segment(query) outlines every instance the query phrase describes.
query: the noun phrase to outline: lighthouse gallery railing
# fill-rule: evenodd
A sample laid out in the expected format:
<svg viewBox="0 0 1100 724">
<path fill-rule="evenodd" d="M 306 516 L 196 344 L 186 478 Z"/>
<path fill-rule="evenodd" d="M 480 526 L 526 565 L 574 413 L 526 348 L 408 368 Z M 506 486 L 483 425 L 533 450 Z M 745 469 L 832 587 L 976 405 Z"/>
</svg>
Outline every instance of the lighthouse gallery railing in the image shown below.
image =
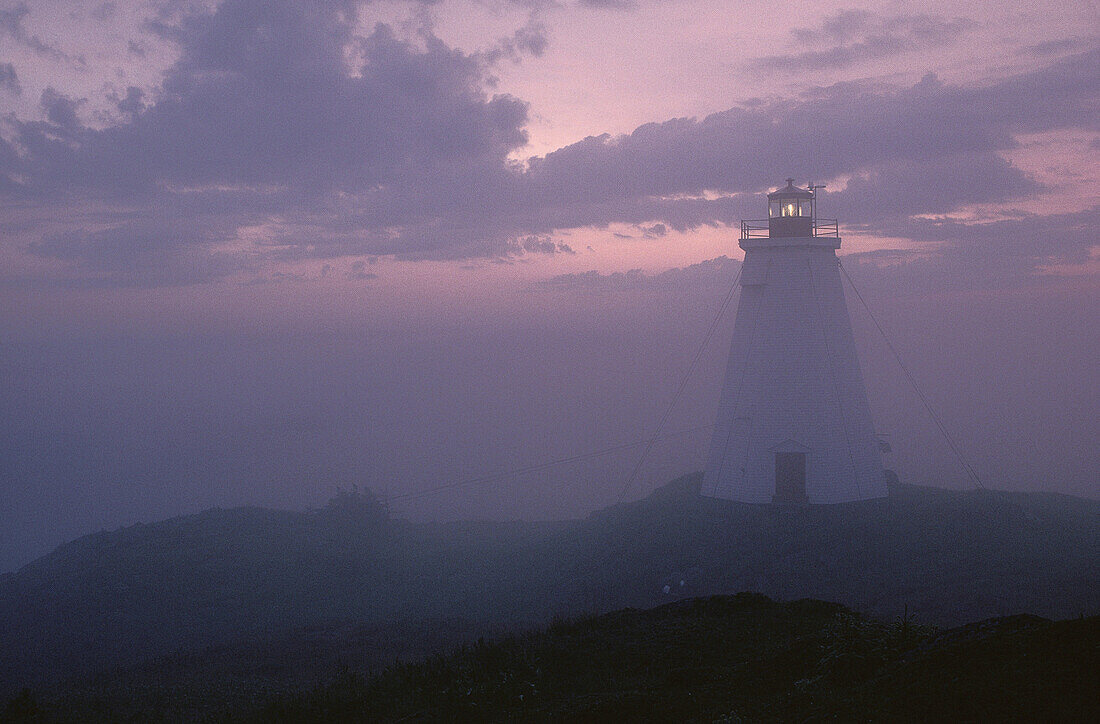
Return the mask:
<svg viewBox="0 0 1100 724">
<path fill-rule="evenodd" d="M 760 238 L 769 238 L 769 218 L 760 220 L 741 220 L 741 239 Z M 812 223 L 813 237 L 839 237 L 838 219 L 833 219 L 818 218 Z"/>
</svg>

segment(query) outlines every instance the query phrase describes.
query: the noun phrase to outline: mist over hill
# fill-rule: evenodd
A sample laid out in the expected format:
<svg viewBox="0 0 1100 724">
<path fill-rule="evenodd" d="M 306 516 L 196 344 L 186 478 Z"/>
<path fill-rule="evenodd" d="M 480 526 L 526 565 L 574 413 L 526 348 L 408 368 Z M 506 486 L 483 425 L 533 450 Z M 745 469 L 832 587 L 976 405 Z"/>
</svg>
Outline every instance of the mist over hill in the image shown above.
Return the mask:
<svg viewBox="0 0 1100 724">
<path fill-rule="evenodd" d="M 367 494 L 347 494 L 320 511 L 295 512 L 250 508 L 218 510 L 82 537 L 0 580 L 0 693 L 177 652 L 265 637 L 308 626 L 373 625 L 458 620 L 468 632 L 533 626 L 561 616 L 597 613 L 625 607 L 651 607 L 677 598 L 751 590 L 782 599 L 810 597 L 837 601 L 859 612 L 887 619 L 910 614 L 915 622 L 950 626 L 994 616 L 1028 613 L 1055 619 L 1100 613 L 1100 502 L 1055 494 L 949 491 L 894 484 L 889 498 L 852 504 L 798 508 L 747 505 L 699 497 L 699 474 L 675 480 L 645 499 L 598 511 L 585 519 L 554 522 L 464 522 L 422 525 L 388 518 Z M 392 655 L 384 641 L 373 647 L 380 656 Z"/>
</svg>

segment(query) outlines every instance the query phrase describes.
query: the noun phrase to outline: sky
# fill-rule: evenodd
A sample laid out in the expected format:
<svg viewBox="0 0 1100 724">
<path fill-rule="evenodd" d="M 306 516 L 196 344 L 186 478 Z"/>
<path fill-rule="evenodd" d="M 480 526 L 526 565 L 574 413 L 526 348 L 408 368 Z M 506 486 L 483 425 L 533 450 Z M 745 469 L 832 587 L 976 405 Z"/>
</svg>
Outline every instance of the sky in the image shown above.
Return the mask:
<svg viewBox="0 0 1100 724">
<path fill-rule="evenodd" d="M 960 488 L 973 484 L 920 401 L 924 395 L 986 487 L 1100 496 L 1100 242 L 1100 5 L 1095 2 L 813 2 L 454 0 L 423 1 L 21 2 L 0 1 L 0 422 L 0 571 L 14 569 L 76 535 L 220 506 L 318 507 L 340 487 L 367 486 L 389 495 L 396 513 L 415 519 L 564 517 L 636 497 L 679 474 L 701 469 L 735 312 L 727 309 L 679 398 L 675 396 L 737 272 L 739 219 L 765 217 L 764 195 L 788 178 L 825 184 L 818 210 L 841 221 L 842 262 L 922 391 L 914 392 L 869 315 L 847 291 L 874 419 L 895 449 L 886 460 L 906 482 Z M 675 399 L 664 433 L 632 480 L 641 447 Z M 614 447 L 617 451 L 522 474 L 510 471 Z M 488 475 L 497 479 L 424 495 L 430 488 Z"/>
</svg>

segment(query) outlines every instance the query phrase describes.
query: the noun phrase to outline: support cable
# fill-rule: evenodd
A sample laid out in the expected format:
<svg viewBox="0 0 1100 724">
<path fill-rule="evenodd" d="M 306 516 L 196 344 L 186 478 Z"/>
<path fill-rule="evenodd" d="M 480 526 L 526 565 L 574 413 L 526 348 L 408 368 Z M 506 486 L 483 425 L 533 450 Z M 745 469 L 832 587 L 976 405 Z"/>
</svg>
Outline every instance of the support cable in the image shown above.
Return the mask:
<svg viewBox="0 0 1100 724">
<path fill-rule="evenodd" d="M 744 266 L 743 261 L 730 288 L 688 368 L 681 380 L 669 405 L 660 419 L 653 435 L 647 442 L 629 477 L 618 495 L 618 502 L 622 502 L 635 480 L 652 448 L 659 438 L 663 429 L 701 358 L 721 319 L 737 291 L 739 282 Z"/>
<path fill-rule="evenodd" d="M 839 258 L 838 263 L 845 277 L 882 337 L 935 424 L 962 465 L 979 489 L 986 490 L 979 477 L 962 453 L 947 430 L 945 426 L 918 385 L 916 380 L 904 363 L 896 349 L 857 288 L 843 265 L 839 263 Z"/>
</svg>

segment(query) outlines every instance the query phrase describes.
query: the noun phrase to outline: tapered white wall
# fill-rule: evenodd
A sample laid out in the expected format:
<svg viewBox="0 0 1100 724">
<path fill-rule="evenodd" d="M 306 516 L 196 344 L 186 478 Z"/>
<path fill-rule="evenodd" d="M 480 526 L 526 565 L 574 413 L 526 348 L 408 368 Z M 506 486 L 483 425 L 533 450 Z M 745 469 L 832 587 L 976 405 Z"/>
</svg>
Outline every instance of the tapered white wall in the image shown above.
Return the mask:
<svg viewBox="0 0 1100 724">
<path fill-rule="evenodd" d="M 740 244 L 746 251 L 732 345 L 702 490 L 704 495 L 754 503 L 774 502 L 776 452 L 802 452 L 806 454 L 806 496 L 809 503 L 835 503 L 886 496 L 887 492 L 881 455 L 870 414 L 835 254 L 839 238 L 803 238 L 744 239 Z"/>
</svg>

